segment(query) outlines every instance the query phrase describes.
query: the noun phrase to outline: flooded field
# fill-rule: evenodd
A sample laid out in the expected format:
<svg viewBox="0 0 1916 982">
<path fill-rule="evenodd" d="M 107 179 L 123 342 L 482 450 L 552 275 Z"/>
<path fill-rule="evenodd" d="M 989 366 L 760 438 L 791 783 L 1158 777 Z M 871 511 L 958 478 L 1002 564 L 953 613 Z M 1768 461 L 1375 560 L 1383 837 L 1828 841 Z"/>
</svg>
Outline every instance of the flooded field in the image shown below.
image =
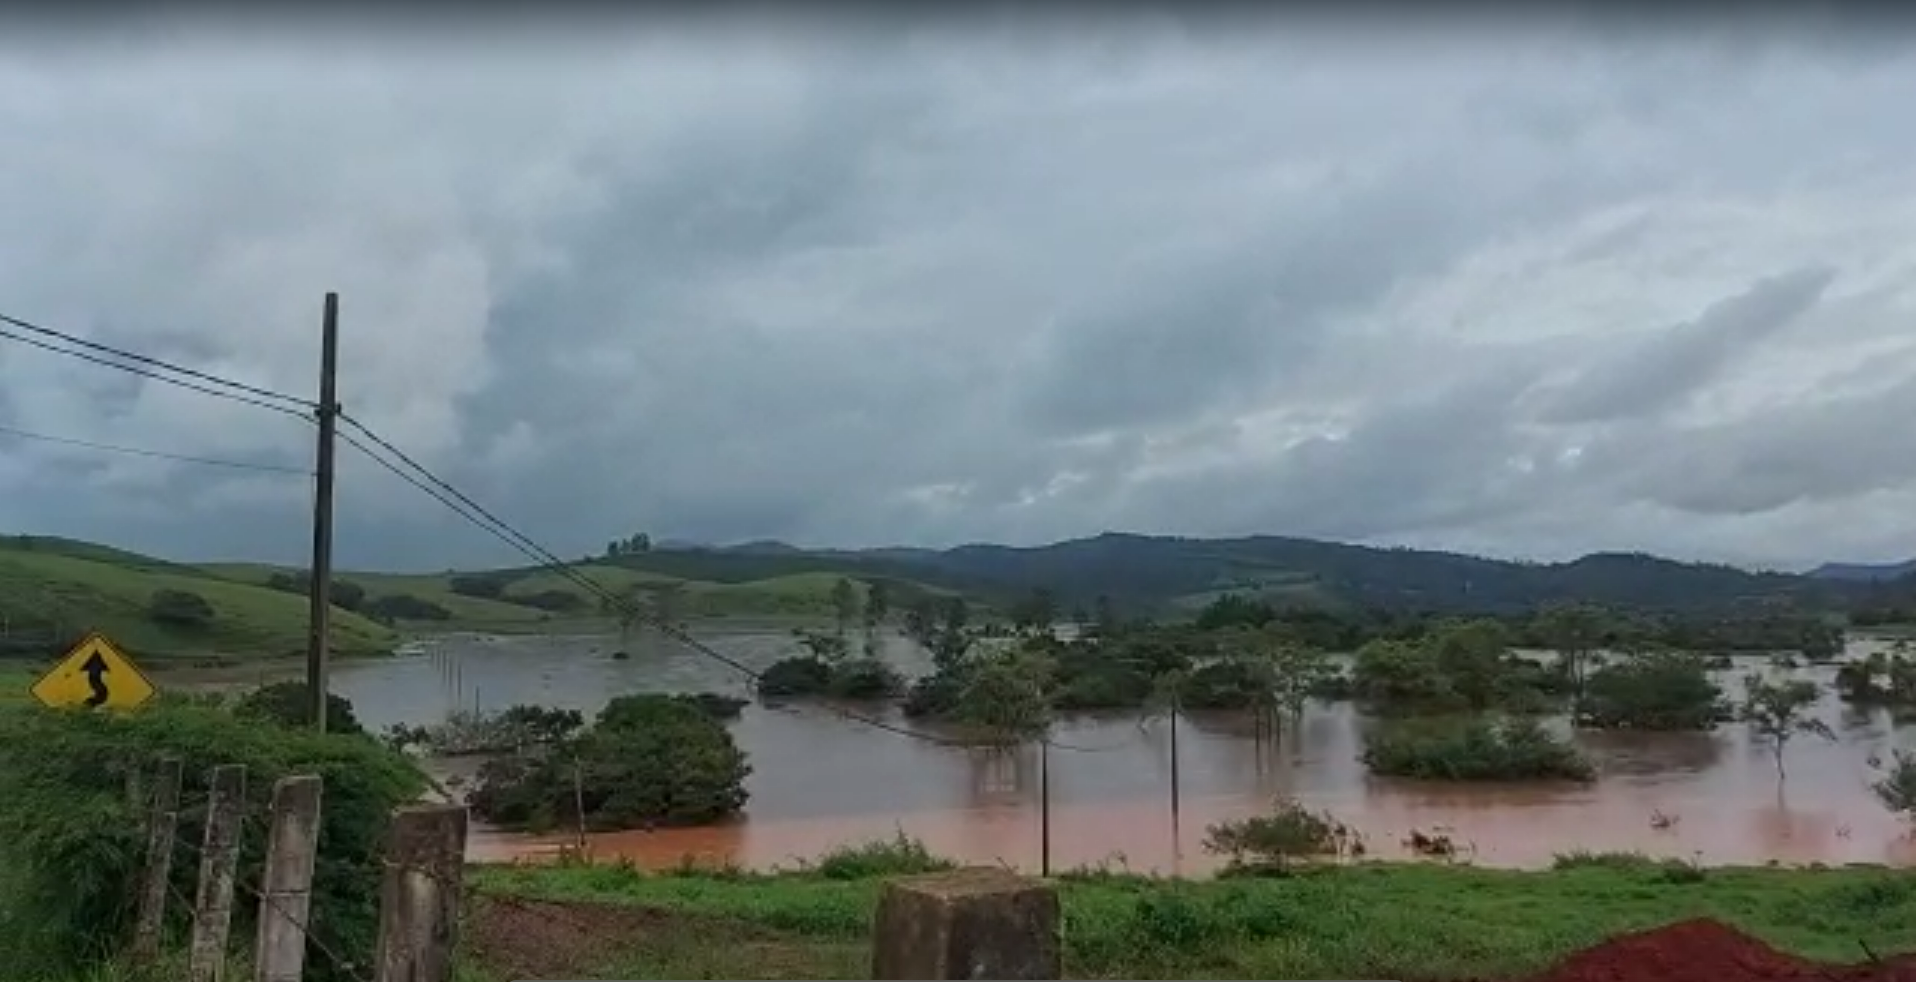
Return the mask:
<svg viewBox="0 0 1916 982">
<path fill-rule="evenodd" d="M 1237 718 L 1185 718 L 1178 727 L 1181 812 L 1173 830 L 1169 724 L 1141 725 L 1135 717 L 1073 719 L 1059 727 L 1049 759 L 1052 866 L 1121 862 L 1136 870 L 1200 872 L 1216 863 L 1199 848 L 1207 823 L 1257 812 L 1281 794 L 1333 812 L 1365 833 L 1372 854 L 1397 855 L 1410 830 L 1446 830 L 1484 865 L 1532 866 L 1571 850 L 1634 850 L 1713 863 L 1916 863 L 1916 840 L 1870 796 L 1871 760 L 1902 744 L 1887 713 L 1854 713 L 1828 697 L 1820 711 L 1839 739 L 1800 738 L 1788 746 L 1789 778 L 1781 789 L 1769 750 L 1732 725 L 1711 734 L 1580 734 L 1578 740 L 1600 764 L 1603 777 L 1592 786 L 1440 786 L 1368 777 L 1358 758 L 1370 720 L 1347 704 L 1314 705 L 1282 748 L 1260 747 Z M 753 764 L 747 819 L 725 827 L 595 836 L 596 855 L 622 854 L 648 864 L 671 864 L 688 855 L 761 866 L 790 862 L 840 844 L 906 831 L 942 853 L 972 861 L 1036 867 L 1041 849 L 1040 756 L 1036 748 L 1005 756 L 941 746 L 852 722 L 823 708 L 771 709 L 753 705 L 732 728 Z M 450 638 L 411 658 L 338 665 L 334 683 L 369 727 L 437 721 L 453 710 L 528 702 L 593 711 L 616 694 L 643 691 L 746 691 L 738 673 L 690 650 L 659 643 L 614 661 L 610 638 Z M 760 668 L 789 653 L 788 635 L 714 634 L 709 643 L 745 664 Z M 485 859 L 552 851 L 555 842 L 489 834 L 474 846 Z M 892 646 L 907 672 L 924 665 L 900 638 Z M 1827 683 L 1829 668 L 1806 672 Z"/>
</svg>

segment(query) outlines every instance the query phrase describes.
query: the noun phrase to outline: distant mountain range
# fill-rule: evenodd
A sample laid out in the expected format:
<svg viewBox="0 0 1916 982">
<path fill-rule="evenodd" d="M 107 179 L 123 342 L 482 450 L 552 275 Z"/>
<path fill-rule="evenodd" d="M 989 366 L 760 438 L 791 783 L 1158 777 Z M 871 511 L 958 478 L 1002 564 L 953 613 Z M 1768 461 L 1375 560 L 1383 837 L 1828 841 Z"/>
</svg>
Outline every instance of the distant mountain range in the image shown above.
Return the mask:
<svg viewBox="0 0 1916 982">
<path fill-rule="evenodd" d="M 1916 558 L 1897 563 L 1879 564 L 1825 563 L 1806 574 L 1816 579 L 1866 583 L 1878 583 L 1896 580 L 1916 574 Z"/>
<path fill-rule="evenodd" d="M 1876 576 L 1847 575 L 1847 571 L 1876 567 L 1826 566 L 1809 575 L 1745 570 L 1718 564 L 1682 562 L 1639 553 L 1597 553 L 1563 563 L 1512 562 L 1439 551 L 1374 547 L 1278 536 L 1207 539 L 1108 533 L 1036 547 L 967 545 L 949 549 L 891 548 L 856 550 L 813 550 L 769 540 L 730 546 L 673 545 L 604 561 L 689 578 L 733 582 L 806 572 L 832 572 L 864 578 L 890 578 L 958 592 L 992 603 L 1009 602 L 1039 589 L 1052 590 L 1067 607 L 1093 604 L 1101 596 L 1127 610 L 1158 612 L 1198 607 L 1226 593 L 1250 594 L 1301 605 L 1467 613 L 1518 612 L 1556 601 L 1578 600 L 1673 613 L 1715 611 L 1768 600 L 1788 599 L 1829 604 L 1856 598 Z"/>
</svg>

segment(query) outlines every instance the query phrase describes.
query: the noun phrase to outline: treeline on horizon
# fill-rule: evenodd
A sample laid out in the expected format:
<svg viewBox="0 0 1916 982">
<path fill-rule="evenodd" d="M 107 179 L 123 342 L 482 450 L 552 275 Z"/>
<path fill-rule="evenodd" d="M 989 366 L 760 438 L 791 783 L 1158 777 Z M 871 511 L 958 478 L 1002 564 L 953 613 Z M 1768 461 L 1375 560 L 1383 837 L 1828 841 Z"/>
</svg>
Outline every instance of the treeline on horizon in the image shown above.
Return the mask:
<svg viewBox="0 0 1916 982">
<path fill-rule="evenodd" d="M 1515 648 L 1552 649 L 1557 643 L 1551 624 L 1552 616 L 1569 608 L 1583 612 L 1594 627 L 1596 647 L 1618 650 L 1668 649 L 1707 653 L 1798 651 L 1814 660 L 1839 655 L 1846 632 L 1840 619 L 1820 611 L 1781 604 L 1756 605 L 1733 613 L 1690 615 L 1622 609 L 1587 603 L 1550 604 L 1519 614 L 1460 614 L 1444 611 L 1408 611 L 1379 608 L 1330 609 L 1287 604 L 1240 594 L 1224 594 L 1190 617 L 1164 619 L 1126 615 L 1105 599 L 1063 613 L 1051 591 L 1037 590 L 1003 611 L 1010 627 L 1058 621 L 1074 623 L 1082 633 L 1109 633 L 1119 629 L 1186 624 L 1200 632 L 1252 629 L 1274 632 L 1297 644 L 1325 651 L 1353 651 L 1373 641 L 1417 641 L 1442 625 L 1463 620 L 1497 623 Z M 965 603 L 958 599 L 925 598 L 905 606 L 911 619 L 939 619 L 944 606 Z"/>
</svg>

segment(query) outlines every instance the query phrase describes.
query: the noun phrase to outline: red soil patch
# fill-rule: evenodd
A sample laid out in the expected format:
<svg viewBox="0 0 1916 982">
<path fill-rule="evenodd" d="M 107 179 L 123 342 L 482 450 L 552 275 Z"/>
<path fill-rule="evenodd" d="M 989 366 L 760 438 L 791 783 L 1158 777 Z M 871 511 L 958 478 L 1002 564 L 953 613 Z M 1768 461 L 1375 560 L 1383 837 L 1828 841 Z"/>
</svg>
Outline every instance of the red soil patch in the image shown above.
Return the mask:
<svg viewBox="0 0 1916 982">
<path fill-rule="evenodd" d="M 1916 958 L 1906 957 L 1870 964 L 1844 966 L 1821 965 L 1775 950 L 1759 940 L 1714 920 L 1696 919 L 1636 934 L 1620 936 L 1574 955 L 1529 982 L 1916 982 Z"/>
</svg>

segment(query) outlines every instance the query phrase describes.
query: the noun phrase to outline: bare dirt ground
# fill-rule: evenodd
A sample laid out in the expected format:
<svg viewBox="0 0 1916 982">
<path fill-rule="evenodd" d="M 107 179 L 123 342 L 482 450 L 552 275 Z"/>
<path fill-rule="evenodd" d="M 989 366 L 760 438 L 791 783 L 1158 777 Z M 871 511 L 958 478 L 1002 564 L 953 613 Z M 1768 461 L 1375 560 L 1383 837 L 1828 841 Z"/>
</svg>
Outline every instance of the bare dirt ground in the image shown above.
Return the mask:
<svg viewBox="0 0 1916 982">
<path fill-rule="evenodd" d="M 863 977 L 867 971 L 865 946 L 836 946 L 788 936 L 769 929 L 736 921 L 698 917 L 643 907 L 573 901 L 559 902 L 495 897 L 475 898 L 468 910 L 462 941 L 467 970 L 482 980 L 628 978 L 763 978 L 822 979 Z"/>
</svg>

